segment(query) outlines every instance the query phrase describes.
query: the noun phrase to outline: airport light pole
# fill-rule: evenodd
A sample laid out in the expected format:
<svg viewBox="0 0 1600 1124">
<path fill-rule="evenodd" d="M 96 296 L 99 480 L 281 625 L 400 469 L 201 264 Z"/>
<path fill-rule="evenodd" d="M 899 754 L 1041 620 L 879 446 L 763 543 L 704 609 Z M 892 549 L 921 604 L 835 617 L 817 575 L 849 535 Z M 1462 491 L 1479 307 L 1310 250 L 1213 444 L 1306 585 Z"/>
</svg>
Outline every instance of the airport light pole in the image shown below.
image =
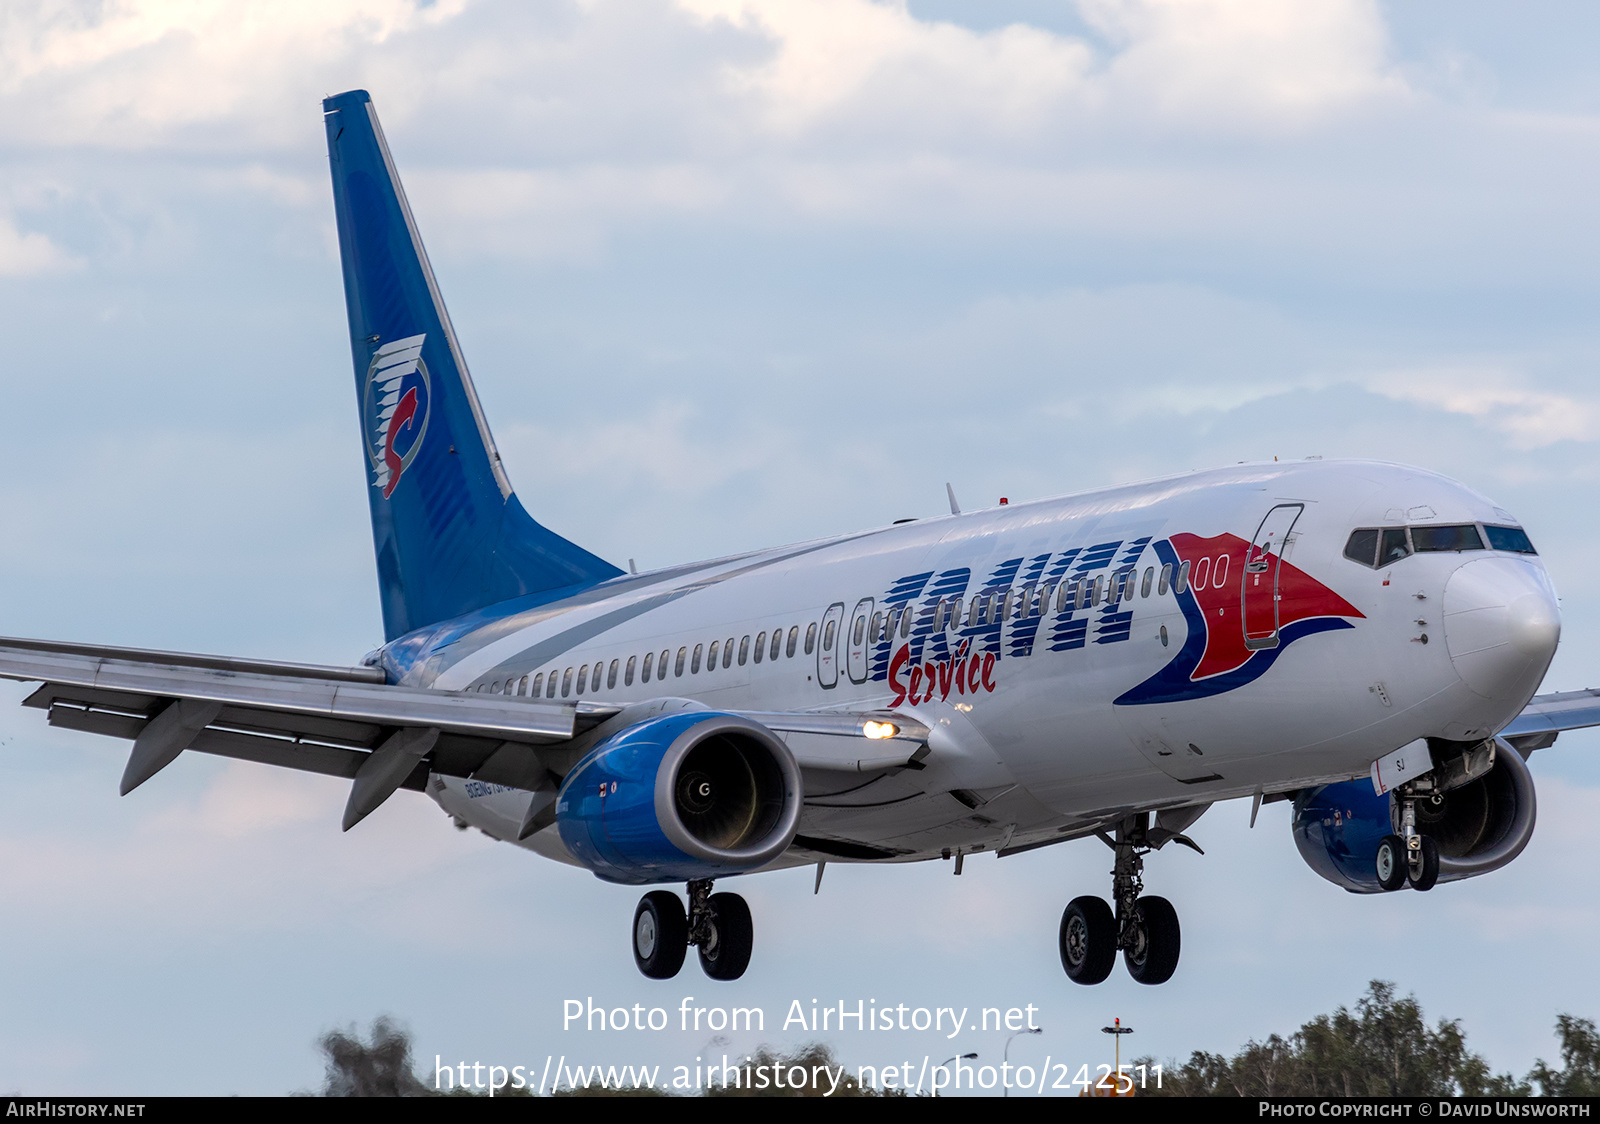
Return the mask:
<svg viewBox="0 0 1600 1124">
<path fill-rule="evenodd" d="M 1133 1033 L 1133 1027 L 1123 1027 L 1120 1022 L 1120 1017 L 1115 1017 L 1113 1026 L 1103 1027 L 1102 1032 L 1115 1036 L 1115 1071 L 1113 1075 L 1113 1095 L 1119 1095 L 1121 1077 L 1120 1054 L 1120 1036 Z"/>
<path fill-rule="evenodd" d="M 1034 1027 L 1029 1029 L 1016 1032 L 1007 1038 L 1003 1060 L 1007 1066 L 1009 1062 L 1009 1048 L 1013 1039 L 1019 1036 L 1028 1035 L 1037 1035 L 1042 1033 L 1042 1027 Z M 1003 1084 L 1003 1097 L 1009 1097 L 1009 1078 Z"/>
<path fill-rule="evenodd" d="M 954 1056 L 940 1063 L 937 1068 L 945 1068 L 952 1062 L 959 1060 L 976 1060 L 979 1055 L 975 1052 Z M 934 1086 L 933 1093 L 934 1098 L 938 1096 L 938 1087 Z"/>
</svg>

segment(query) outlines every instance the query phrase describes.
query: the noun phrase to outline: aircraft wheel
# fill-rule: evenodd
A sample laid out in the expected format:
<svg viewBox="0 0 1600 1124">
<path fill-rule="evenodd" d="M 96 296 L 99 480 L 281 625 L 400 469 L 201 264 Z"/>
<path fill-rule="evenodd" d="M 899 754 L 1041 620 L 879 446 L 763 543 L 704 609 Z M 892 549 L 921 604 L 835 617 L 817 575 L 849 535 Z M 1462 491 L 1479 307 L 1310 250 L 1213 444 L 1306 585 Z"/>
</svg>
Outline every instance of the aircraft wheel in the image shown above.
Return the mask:
<svg viewBox="0 0 1600 1124">
<path fill-rule="evenodd" d="M 1398 890 L 1404 883 L 1407 876 L 1406 850 L 1404 840 L 1397 835 L 1390 834 L 1383 837 L 1378 846 L 1375 863 L 1375 870 L 1380 888 L 1385 891 Z"/>
<path fill-rule="evenodd" d="M 644 895 L 637 906 L 633 923 L 633 949 L 637 967 L 647 978 L 666 979 L 674 977 L 681 968 L 687 952 L 687 925 L 685 909 L 679 897 L 671 891 L 655 890 Z"/>
<path fill-rule="evenodd" d="M 747 903 L 740 895 L 733 893 L 717 893 L 708 898 L 711 915 L 711 939 L 700 946 L 699 952 L 702 968 L 708 977 L 718 980 L 735 980 L 744 975 L 753 950 L 753 923 Z"/>
<path fill-rule="evenodd" d="M 1438 848 L 1431 836 L 1421 835 L 1419 850 L 1408 854 L 1407 875 L 1414 889 L 1422 891 L 1430 890 L 1437 883 L 1440 865 Z"/>
<path fill-rule="evenodd" d="M 1167 899 L 1155 895 L 1138 898 L 1138 921 L 1135 947 L 1124 951 L 1124 962 L 1131 976 L 1138 982 L 1151 985 L 1164 983 L 1174 974 L 1180 955 L 1181 935 L 1178 917 L 1174 908 Z"/>
<path fill-rule="evenodd" d="M 1062 965 L 1068 977 L 1077 983 L 1088 985 L 1103 982 L 1111 972 L 1116 957 L 1117 923 L 1110 907 L 1103 899 L 1092 896 L 1082 896 L 1072 900 L 1063 912 L 1058 940 Z"/>
</svg>

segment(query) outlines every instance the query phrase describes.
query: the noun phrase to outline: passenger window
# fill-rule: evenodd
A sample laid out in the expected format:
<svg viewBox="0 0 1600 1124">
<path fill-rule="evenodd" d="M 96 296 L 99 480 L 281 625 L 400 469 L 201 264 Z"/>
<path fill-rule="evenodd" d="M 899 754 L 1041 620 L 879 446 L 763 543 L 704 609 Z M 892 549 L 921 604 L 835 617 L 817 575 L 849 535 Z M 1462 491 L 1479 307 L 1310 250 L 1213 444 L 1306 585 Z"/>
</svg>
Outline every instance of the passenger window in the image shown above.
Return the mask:
<svg viewBox="0 0 1600 1124">
<path fill-rule="evenodd" d="M 697 674 L 700 670 L 703 646 L 697 643 L 694 648 L 691 660 L 690 669 L 691 674 Z"/>
<path fill-rule="evenodd" d="M 554 698 L 557 690 L 557 673 L 553 668 L 548 678 L 545 695 L 546 698 Z"/>
<path fill-rule="evenodd" d="M 1420 526 L 1411 528 L 1412 543 L 1416 552 L 1455 552 L 1485 549 L 1475 524 L 1441 526 Z"/>
<path fill-rule="evenodd" d="M 620 661 L 614 658 L 610 663 L 607 676 L 607 690 L 616 688 Z"/>
<path fill-rule="evenodd" d="M 1411 549 L 1406 536 L 1405 528 L 1388 528 L 1381 531 L 1380 549 L 1378 565 L 1385 566 L 1401 560 L 1410 555 Z"/>
<path fill-rule="evenodd" d="M 1130 601 L 1134 598 L 1138 575 L 1137 569 L 1133 568 L 1125 572 L 1123 579 L 1122 600 Z"/>
<path fill-rule="evenodd" d="M 739 665 L 742 666 L 746 665 L 750 644 L 750 636 L 744 635 L 741 640 L 739 649 L 738 660 Z"/>
<path fill-rule="evenodd" d="M 874 613 L 871 622 L 871 634 L 874 642 L 880 642 L 884 640 L 886 635 L 884 630 L 885 618 L 882 613 Z"/>
<path fill-rule="evenodd" d="M 779 658 L 781 652 L 783 631 L 781 625 L 772 632 L 771 648 L 768 654 L 769 659 L 774 661 Z"/>
<path fill-rule="evenodd" d="M 823 651 L 828 652 L 833 651 L 833 643 L 835 636 L 836 623 L 830 620 L 826 626 L 823 639 Z"/>
<path fill-rule="evenodd" d="M 707 667 L 709 671 L 715 669 L 719 652 L 719 641 L 714 641 L 710 644 L 709 651 L 709 658 L 707 662 Z"/>
<path fill-rule="evenodd" d="M 568 666 L 564 673 L 562 682 L 561 695 L 564 698 L 570 696 L 574 669 Z"/>
<path fill-rule="evenodd" d="M 624 671 L 624 686 L 630 687 L 634 683 L 637 656 L 630 656 L 627 661 Z"/>
<path fill-rule="evenodd" d="M 724 642 L 721 667 L 728 668 L 731 664 L 733 656 L 734 639 L 730 637 Z"/>
<path fill-rule="evenodd" d="M 1154 579 L 1155 573 L 1154 567 L 1147 567 L 1141 587 L 1140 594 L 1141 598 L 1146 598 L 1150 596 Z"/>
<path fill-rule="evenodd" d="M 576 690 L 576 694 L 581 695 L 585 692 L 588 665 L 583 665 L 578 672 Z"/>
<path fill-rule="evenodd" d="M 1091 589 L 1089 602 L 1091 607 L 1098 607 L 1102 599 L 1105 581 L 1105 575 L 1099 575 L 1094 578 Z"/>
<path fill-rule="evenodd" d="M 1485 525 L 1484 530 L 1488 539 L 1490 549 L 1502 551 L 1530 554 L 1537 553 L 1526 533 L 1521 528 L 1508 526 Z"/>
<path fill-rule="evenodd" d="M 789 632 L 785 650 L 786 658 L 793 658 L 796 653 L 798 634 L 798 626 L 791 626 Z M 811 647 L 809 633 L 806 648 L 808 654 Z"/>
<path fill-rule="evenodd" d="M 765 645 L 767 634 L 763 631 L 758 634 L 755 641 L 753 654 L 755 663 L 759 664 L 762 662 L 765 652 Z"/>
<path fill-rule="evenodd" d="M 815 645 L 817 626 L 815 622 L 811 622 L 808 626 L 805 638 L 804 649 L 804 655 L 810 655 L 814 652 Z"/>
<path fill-rule="evenodd" d="M 675 664 L 675 675 L 680 678 L 684 673 L 686 666 L 688 650 L 687 647 L 680 647 L 677 656 Z"/>
<path fill-rule="evenodd" d="M 647 652 L 644 658 L 641 674 L 641 683 L 648 683 L 651 678 L 652 665 L 654 660 L 654 652 Z"/>
<path fill-rule="evenodd" d="M 658 659 L 657 666 L 657 677 L 658 681 L 667 679 L 667 667 L 670 655 L 670 649 L 661 651 Z M 680 676 L 682 672 L 682 665 L 680 660 L 679 669 Z"/>
<path fill-rule="evenodd" d="M 544 673 L 541 672 L 534 676 L 532 685 L 531 694 L 532 697 L 539 697 L 542 693 L 543 687 Z"/>
<path fill-rule="evenodd" d="M 1163 596 L 1168 592 L 1172 568 L 1171 563 L 1166 563 L 1161 567 L 1158 581 L 1157 596 Z"/>
<path fill-rule="evenodd" d="M 1182 594 L 1187 591 L 1191 565 L 1189 561 L 1183 561 L 1179 568 L 1172 587 L 1175 594 Z"/>
<path fill-rule="evenodd" d="M 854 623 L 852 644 L 860 645 L 864 638 L 864 632 L 867 621 L 865 614 L 857 617 Z"/>
<path fill-rule="evenodd" d="M 1359 529 L 1351 533 L 1344 550 L 1344 557 L 1369 567 L 1375 566 L 1380 534 L 1377 529 Z"/>
<path fill-rule="evenodd" d="M 903 640 L 910 636 L 914 619 L 914 611 L 911 605 L 907 604 L 902 610 L 900 624 L 900 635 Z"/>
</svg>

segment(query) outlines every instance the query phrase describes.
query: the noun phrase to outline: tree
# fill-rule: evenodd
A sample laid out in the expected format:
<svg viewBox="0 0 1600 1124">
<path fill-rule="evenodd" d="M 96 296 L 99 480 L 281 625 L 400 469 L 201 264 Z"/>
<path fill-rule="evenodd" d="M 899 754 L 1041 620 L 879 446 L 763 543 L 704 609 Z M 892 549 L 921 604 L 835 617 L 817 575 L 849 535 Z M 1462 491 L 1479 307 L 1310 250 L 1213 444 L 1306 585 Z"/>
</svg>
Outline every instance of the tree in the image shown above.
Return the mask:
<svg viewBox="0 0 1600 1124">
<path fill-rule="evenodd" d="M 1543 1096 L 1575 1097 L 1600 1095 L 1600 1038 L 1594 1021 L 1561 1013 L 1557 1020 L 1557 1032 L 1560 1039 L 1563 1064 L 1562 1070 L 1554 1070 L 1540 1058 L 1528 1075 L 1527 1081 L 1538 1084 Z"/>
<path fill-rule="evenodd" d="M 409 1034 L 386 1017 L 378 1017 L 372 1024 L 370 1043 L 362 1043 L 353 1025 L 349 1032 L 331 1031 L 319 1038 L 318 1045 L 325 1057 L 326 1073 L 322 1095 L 344 1097 L 381 1097 L 426 1096 L 431 1092 L 414 1075 Z"/>
<path fill-rule="evenodd" d="M 1485 1060 L 1468 1049 L 1458 1020 L 1443 1020 L 1430 1029 L 1414 996 L 1397 998 L 1394 984 L 1374 979 L 1353 1011 L 1341 1006 L 1332 1015 L 1319 1015 L 1305 1023 L 1288 1039 L 1272 1034 L 1263 1042 L 1249 1041 L 1232 1059 L 1196 1051 L 1186 1065 L 1171 1064 L 1164 1072 L 1161 1093 L 1169 1095 L 1255 1096 L 1378 1096 L 1525 1095 L 1528 1087 L 1506 1074 L 1491 1076 Z M 1590 1070 L 1568 1063 L 1568 1072 L 1591 1074 L 1600 1046 L 1592 1024 L 1587 1024 L 1589 1036 L 1572 1056 L 1589 1059 Z"/>
</svg>

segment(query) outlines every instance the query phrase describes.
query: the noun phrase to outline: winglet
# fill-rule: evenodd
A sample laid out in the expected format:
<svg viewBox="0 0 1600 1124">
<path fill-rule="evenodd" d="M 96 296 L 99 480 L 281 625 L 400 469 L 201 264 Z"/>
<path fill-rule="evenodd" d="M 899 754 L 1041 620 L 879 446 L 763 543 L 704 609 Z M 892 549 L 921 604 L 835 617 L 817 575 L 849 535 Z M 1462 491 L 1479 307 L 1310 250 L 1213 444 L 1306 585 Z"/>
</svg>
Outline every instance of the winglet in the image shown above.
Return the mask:
<svg viewBox="0 0 1600 1124">
<path fill-rule="evenodd" d="M 953 491 L 953 487 L 951 483 L 947 482 L 946 486 L 950 510 L 951 515 L 957 515 L 961 514 L 959 506 Z"/>
</svg>

